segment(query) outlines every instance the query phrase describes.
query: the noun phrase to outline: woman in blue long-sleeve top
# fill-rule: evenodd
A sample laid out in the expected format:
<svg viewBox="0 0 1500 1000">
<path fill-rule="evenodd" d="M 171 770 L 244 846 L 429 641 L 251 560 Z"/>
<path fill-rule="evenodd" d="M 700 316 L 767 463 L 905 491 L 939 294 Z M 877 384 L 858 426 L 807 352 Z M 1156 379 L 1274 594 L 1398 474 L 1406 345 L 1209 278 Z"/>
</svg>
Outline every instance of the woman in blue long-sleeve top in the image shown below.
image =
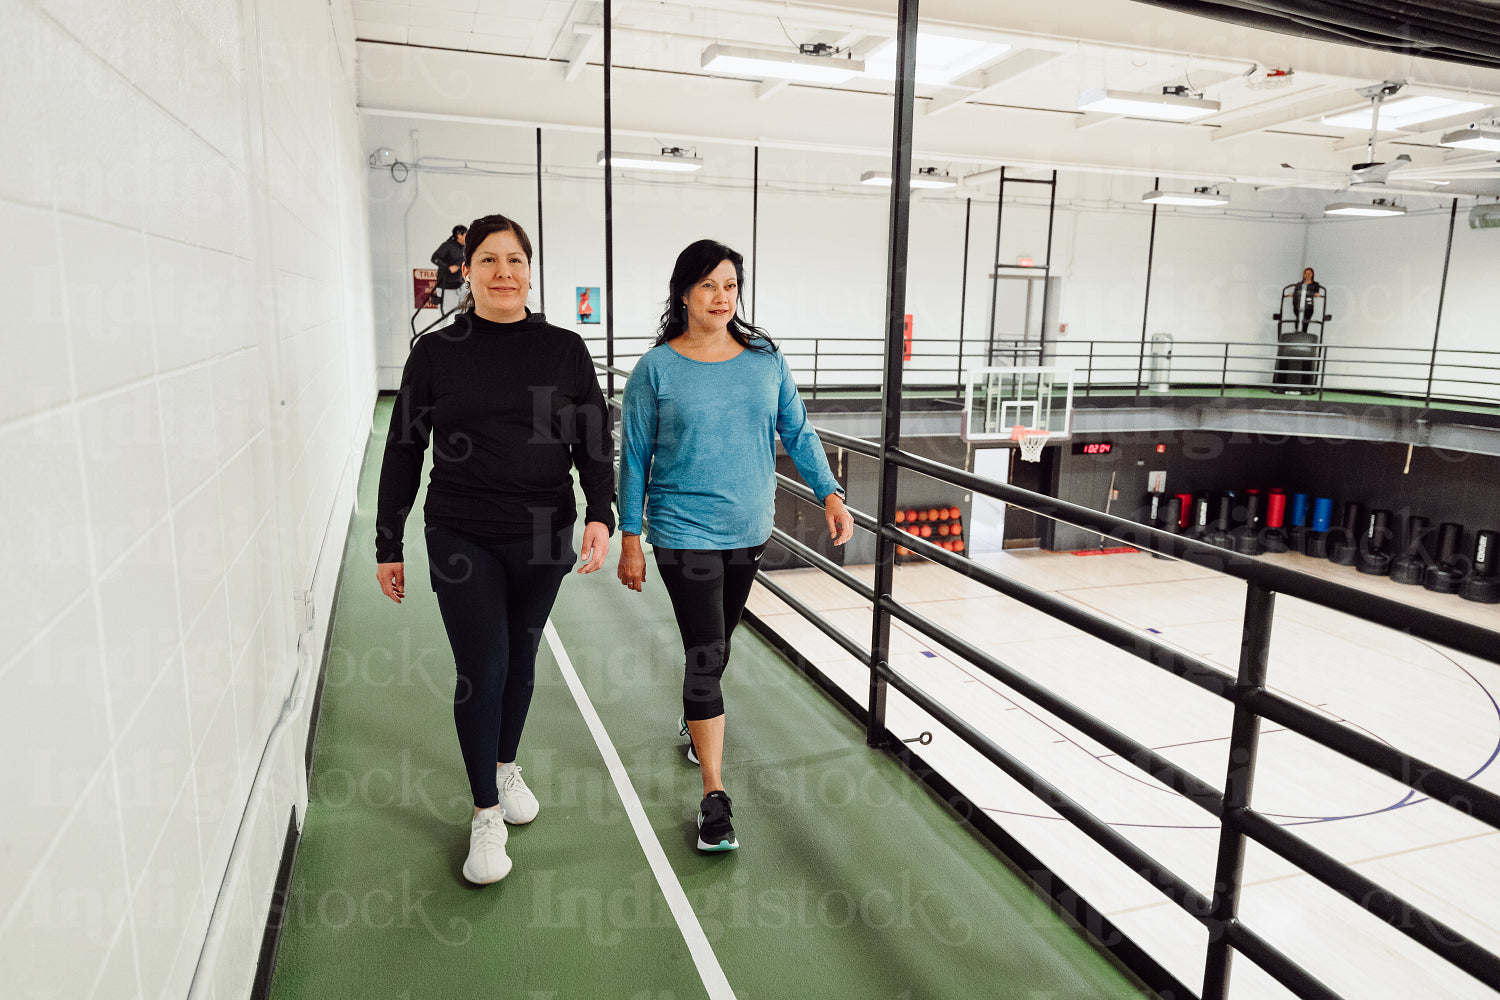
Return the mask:
<svg viewBox="0 0 1500 1000">
<path fill-rule="evenodd" d="M 739 621 L 774 521 L 775 445 L 778 436 L 799 472 L 824 504 L 830 535 L 841 546 L 853 535 L 853 523 L 784 357 L 762 331 L 737 315 L 738 297 L 743 281 L 743 256 L 721 243 L 704 239 L 689 245 L 677 258 L 657 341 L 630 373 L 623 402 L 619 505 L 622 546 L 618 574 L 622 584 L 640 592 L 647 572 L 640 537 L 644 529 L 674 608 L 686 655 L 682 733 L 690 737 L 689 754 L 701 767 L 704 793 L 698 817 L 698 849 L 724 852 L 738 847 L 720 769 L 726 716 L 720 683 L 729 656 L 730 636 Z"/>
</svg>

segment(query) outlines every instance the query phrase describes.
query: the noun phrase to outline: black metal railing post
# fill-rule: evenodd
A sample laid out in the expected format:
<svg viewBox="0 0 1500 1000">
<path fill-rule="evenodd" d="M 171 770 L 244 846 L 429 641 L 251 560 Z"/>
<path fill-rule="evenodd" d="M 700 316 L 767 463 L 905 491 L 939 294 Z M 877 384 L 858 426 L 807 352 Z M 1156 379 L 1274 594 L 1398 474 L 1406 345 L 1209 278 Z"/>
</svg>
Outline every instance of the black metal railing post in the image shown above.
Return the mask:
<svg viewBox="0 0 1500 1000">
<path fill-rule="evenodd" d="M 542 131 L 539 126 L 536 130 L 537 212 L 537 240 L 536 251 L 539 288 L 539 303 L 542 312 L 546 313 L 545 280 L 545 229 L 543 219 L 543 162 Z"/>
<path fill-rule="evenodd" d="M 1429 363 L 1427 382 L 1424 400 L 1425 405 L 1431 406 L 1432 391 L 1443 309 L 1452 251 L 1457 205 L 1457 198 L 1452 201 L 1443 269 L 1437 308 L 1434 333 Z"/>
<path fill-rule="evenodd" d="M 1230 344 L 1226 342 L 1223 348 L 1223 359 L 1221 369 L 1220 397 L 1225 396 L 1227 389 L 1227 371 L 1229 362 Z"/>
<path fill-rule="evenodd" d="M 882 389 L 882 420 L 879 497 L 877 519 L 881 525 L 894 525 L 899 470 L 889 452 L 900 448 L 901 408 L 910 204 L 910 183 L 913 139 L 915 65 L 919 0 L 900 0 L 898 17 L 897 68 L 893 121 L 887 301 L 887 322 Z M 895 542 L 883 532 L 878 532 L 866 741 L 870 746 L 883 746 L 888 738 L 884 724 L 887 682 L 883 672 L 889 669 L 890 641 L 890 613 L 882 604 L 891 597 L 894 579 Z"/>
<path fill-rule="evenodd" d="M 1258 583 L 1248 585 L 1227 772 L 1224 788 L 1224 813 L 1220 831 L 1211 914 L 1213 922 L 1207 956 L 1202 1000 L 1226 1000 L 1233 954 L 1225 929 L 1237 917 L 1246 846 L 1246 836 L 1228 820 L 1233 813 L 1249 809 L 1254 780 L 1261 723 L 1261 716 L 1238 700 L 1242 696 L 1265 689 L 1274 607 L 1274 593 Z"/>
<path fill-rule="evenodd" d="M 1135 395 L 1139 396 L 1143 388 L 1142 383 L 1148 323 L 1149 323 L 1149 305 L 1156 233 L 1158 205 L 1153 201 L 1151 212 L 1151 221 L 1148 245 L 1148 255 L 1144 288 L 1142 325 L 1138 357 L 1138 364 Z M 1159 187 L 1159 176 L 1156 180 L 1155 187 Z"/>
<path fill-rule="evenodd" d="M 605 269 L 604 309 L 605 315 L 606 364 L 612 370 L 615 366 L 613 308 L 613 241 L 612 136 L 612 0 L 603 0 L 603 32 L 604 150 L 605 154 L 604 175 Z M 606 397 L 613 397 L 615 390 L 615 375 L 611 370 L 607 376 Z"/>
<path fill-rule="evenodd" d="M 955 385 L 955 394 L 961 398 L 963 393 L 963 351 L 965 328 L 967 277 L 970 243 L 972 198 L 966 198 L 964 239 L 962 259 L 960 301 Z"/>
<path fill-rule="evenodd" d="M 754 325 L 755 319 L 756 292 L 758 283 L 758 213 L 759 175 L 759 144 L 753 150 L 752 207 L 752 230 L 750 292 L 750 322 Z"/>
</svg>

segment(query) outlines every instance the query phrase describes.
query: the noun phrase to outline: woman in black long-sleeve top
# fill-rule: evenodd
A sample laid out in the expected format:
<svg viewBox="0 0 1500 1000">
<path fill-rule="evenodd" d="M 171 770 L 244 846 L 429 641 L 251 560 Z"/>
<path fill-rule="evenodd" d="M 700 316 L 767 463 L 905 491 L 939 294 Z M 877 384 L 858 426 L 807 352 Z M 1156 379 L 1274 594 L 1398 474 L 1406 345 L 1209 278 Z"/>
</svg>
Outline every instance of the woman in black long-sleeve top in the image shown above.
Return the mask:
<svg viewBox="0 0 1500 1000">
<path fill-rule="evenodd" d="M 572 530 L 576 517 L 572 471 L 576 467 L 586 502 L 580 574 L 602 567 L 614 528 L 612 444 L 607 410 L 587 348 L 575 333 L 555 327 L 526 308 L 532 245 L 521 227 L 501 215 L 476 219 L 468 229 L 463 270 L 471 291 L 453 325 L 419 338 L 406 364 L 391 421 L 381 473 L 377 519 L 377 577 L 384 593 L 398 604 L 404 598 L 403 525 L 418 492 L 425 450 L 432 438 L 434 461 L 424 510 L 430 575 L 456 662 L 455 722 L 475 807 L 464 877 L 477 884 L 498 881 L 510 871 L 505 823 L 530 823 L 540 808 L 514 763 L 533 688 L 535 658 L 543 626 L 573 559 Z"/>
</svg>

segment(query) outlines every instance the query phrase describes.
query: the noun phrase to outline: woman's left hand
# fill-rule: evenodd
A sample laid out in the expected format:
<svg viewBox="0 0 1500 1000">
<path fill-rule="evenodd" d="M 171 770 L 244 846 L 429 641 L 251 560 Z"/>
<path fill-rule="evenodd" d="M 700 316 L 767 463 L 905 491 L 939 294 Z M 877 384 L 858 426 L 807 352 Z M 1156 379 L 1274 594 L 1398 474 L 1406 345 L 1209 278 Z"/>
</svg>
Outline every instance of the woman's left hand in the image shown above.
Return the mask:
<svg viewBox="0 0 1500 1000">
<path fill-rule="evenodd" d="M 836 492 L 825 497 L 825 516 L 833 544 L 842 545 L 848 542 L 852 537 L 854 529 L 854 520 L 852 515 L 847 509 L 841 497 Z"/>
<path fill-rule="evenodd" d="M 609 551 L 609 531 L 602 522 L 587 522 L 582 536 L 580 560 L 583 563 L 576 572 L 583 574 L 591 573 L 601 569 Z"/>
</svg>

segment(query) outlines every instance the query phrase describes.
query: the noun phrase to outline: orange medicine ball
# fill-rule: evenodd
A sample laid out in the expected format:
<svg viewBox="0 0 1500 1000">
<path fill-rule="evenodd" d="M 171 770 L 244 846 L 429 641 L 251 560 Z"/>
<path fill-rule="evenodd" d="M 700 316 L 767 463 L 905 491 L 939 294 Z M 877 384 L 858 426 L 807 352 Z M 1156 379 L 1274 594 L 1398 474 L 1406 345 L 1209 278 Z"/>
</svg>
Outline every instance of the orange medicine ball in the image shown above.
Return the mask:
<svg viewBox="0 0 1500 1000">
<path fill-rule="evenodd" d="M 959 507 L 955 506 L 949 508 L 949 517 L 956 520 L 961 517 L 961 511 Z"/>
<path fill-rule="evenodd" d="M 932 529 L 930 525 L 924 525 L 921 529 L 921 536 L 925 538 L 932 536 Z"/>
<path fill-rule="evenodd" d="M 941 524 L 938 529 L 938 534 L 942 536 L 946 536 L 950 534 L 950 527 L 946 524 Z"/>
<path fill-rule="evenodd" d="M 904 511 L 900 510 L 895 511 L 894 519 L 895 523 L 900 524 L 905 520 L 905 516 Z"/>
<path fill-rule="evenodd" d="M 953 543 L 954 547 L 954 551 L 960 551 L 960 552 L 964 550 L 964 544 L 962 540 L 958 540 Z"/>
</svg>

